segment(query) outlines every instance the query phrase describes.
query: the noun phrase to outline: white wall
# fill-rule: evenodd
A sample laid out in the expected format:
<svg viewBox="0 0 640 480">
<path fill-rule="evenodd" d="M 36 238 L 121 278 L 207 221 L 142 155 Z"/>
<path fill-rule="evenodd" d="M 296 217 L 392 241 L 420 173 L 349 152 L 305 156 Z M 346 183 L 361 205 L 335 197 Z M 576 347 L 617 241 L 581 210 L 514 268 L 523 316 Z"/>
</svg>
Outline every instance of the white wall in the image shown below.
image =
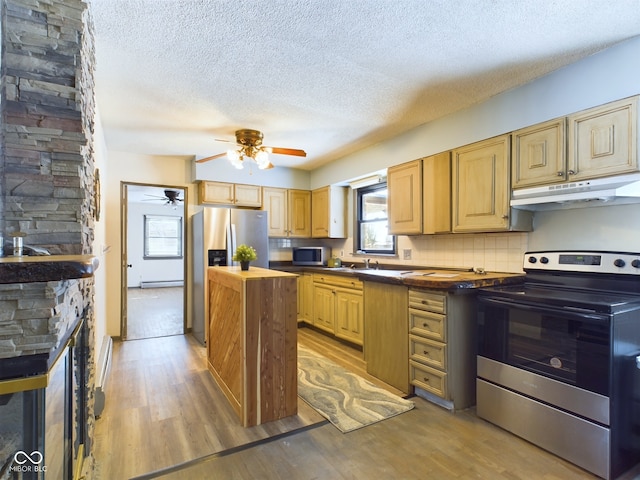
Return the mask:
<svg viewBox="0 0 640 480">
<path fill-rule="evenodd" d="M 128 247 L 127 252 L 127 263 L 132 266 L 128 268 L 127 279 L 127 287 L 140 287 L 141 282 L 184 281 L 184 258 L 176 259 L 144 259 L 144 221 L 145 215 L 173 216 L 182 218 L 183 231 L 186 231 L 186 221 L 183 213 L 184 209 L 181 204 L 174 210 L 171 206 L 162 204 L 142 203 L 128 203 L 127 226 Z M 183 234 L 183 257 L 186 252 L 185 238 Z"/>
<path fill-rule="evenodd" d="M 120 336 L 121 298 L 121 260 L 122 256 L 121 239 L 121 214 L 120 195 L 121 183 L 137 183 L 169 186 L 184 189 L 187 208 L 187 218 L 191 217 L 196 208 L 195 203 L 197 199 L 196 185 L 191 181 L 193 157 L 140 155 L 126 152 L 108 151 L 109 175 L 103 182 L 103 192 L 106 228 L 105 244 L 109 249 L 104 265 L 108 281 L 106 286 L 107 312 L 106 330 L 110 336 Z M 187 261 L 187 271 L 186 288 L 190 289 L 190 267 Z M 189 225 L 187 231 L 186 254 L 190 256 Z M 187 304 L 187 319 L 191 320 L 190 304 Z"/>
<path fill-rule="evenodd" d="M 106 234 L 105 209 L 107 192 L 105 183 L 108 176 L 108 157 L 99 112 L 97 112 L 95 120 L 94 141 L 94 156 L 95 166 L 99 171 L 101 182 L 101 197 L 100 201 L 101 217 L 94 225 L 94 234 L 93 253 L 99 260 L 99 266 L 94 275 L 94 305 L 96 322 L 94 331 L 96 350 L 96 358 L 101 347 L 102 341 L 107 333 L 107 288 L 108 280 L 106 264 L 109 253 L 107 246 Z"/>
</svg>

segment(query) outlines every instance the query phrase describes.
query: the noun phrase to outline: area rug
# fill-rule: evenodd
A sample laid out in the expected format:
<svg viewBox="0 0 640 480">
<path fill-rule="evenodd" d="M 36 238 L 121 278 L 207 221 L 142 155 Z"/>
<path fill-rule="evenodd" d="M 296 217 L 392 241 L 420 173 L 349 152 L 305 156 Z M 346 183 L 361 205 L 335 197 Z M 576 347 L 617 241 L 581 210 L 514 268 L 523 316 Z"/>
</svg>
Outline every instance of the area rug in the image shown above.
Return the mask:
<svg viewBox="0 0 640 480">
<path fill-rule="evenodd" d="M 342 432 L 346 433 L 398 415 L 414 408 L 414 403 L 393 394 L 356 375 L 317 353 L 302 346 L 298 346 L 298 395 L 307 403 L 327 419 Z"/>
</svg>

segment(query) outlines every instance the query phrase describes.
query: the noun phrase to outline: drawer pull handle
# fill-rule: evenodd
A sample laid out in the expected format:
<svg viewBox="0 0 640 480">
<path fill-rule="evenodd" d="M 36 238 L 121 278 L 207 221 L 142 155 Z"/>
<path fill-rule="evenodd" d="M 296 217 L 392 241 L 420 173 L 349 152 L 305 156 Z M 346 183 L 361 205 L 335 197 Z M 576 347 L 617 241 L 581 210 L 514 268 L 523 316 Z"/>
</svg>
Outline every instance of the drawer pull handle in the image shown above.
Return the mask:
<svg viewBox="0 0 640 480">
<path fill-rule="evenodd" d="M 425 305 L 428 305 L 428 302 L 426 300 L 422 300 L 421 303 Z"/>
<path fill-rule="evenodd" d="M 425 350 L 423 352 L 424 355 L 429 356 L 429 352 Z"/>
<path fill-rule="evenodd" d="M 427 377 L 423 377 L 423 381 L 427 383 L 429 383 L 429 379 Z"/>
<path fill-rule="evenodd" d="M 425 328 L 427 328 L 430 326 L 426 323 L 424 323 L 421 325 Z"/>
</svg>

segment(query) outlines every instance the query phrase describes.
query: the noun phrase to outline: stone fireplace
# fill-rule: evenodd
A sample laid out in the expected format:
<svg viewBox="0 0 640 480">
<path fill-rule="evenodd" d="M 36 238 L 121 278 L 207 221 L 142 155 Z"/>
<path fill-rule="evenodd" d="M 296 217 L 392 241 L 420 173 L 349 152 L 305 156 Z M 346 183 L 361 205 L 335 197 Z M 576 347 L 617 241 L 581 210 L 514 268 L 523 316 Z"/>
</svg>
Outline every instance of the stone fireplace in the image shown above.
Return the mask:
<svg viewBox="0 0 640 480">
<path fill-rule="evenodd" d="M 14 443 L 3 442 L 0 458 L 0 478 L 7 475 L 11 466 L 32 466 L 31 470 L 11 470 L 19 478 L 44 478 L 42 467 L 52 468 L 46 478 L 73 478 L 81 468 L 86 477 L 91 478 L 95 364 L 94 330 L 95 326 L 93 273 L 97 265 L 94 257 L 93 232 L 96 219 L 96 172 L 93 153 L 94 101 L 94 53 L 92 23 L 86 2 L 80 0 L 1 0 L 0 51 L 2 55 L 0 77 L 0 236 L 4 242 L 4 257 L 0 259 L 0 438 L 18 439 Z M 24 257 L 12 257 L 11 236 L 20 236 L 24 242 Z M 59 427 L 63 429 L 62 437 L 45 438 Z M 64 446 L 61 458 L 55 452 L 61 439 Z"/>
</svg>

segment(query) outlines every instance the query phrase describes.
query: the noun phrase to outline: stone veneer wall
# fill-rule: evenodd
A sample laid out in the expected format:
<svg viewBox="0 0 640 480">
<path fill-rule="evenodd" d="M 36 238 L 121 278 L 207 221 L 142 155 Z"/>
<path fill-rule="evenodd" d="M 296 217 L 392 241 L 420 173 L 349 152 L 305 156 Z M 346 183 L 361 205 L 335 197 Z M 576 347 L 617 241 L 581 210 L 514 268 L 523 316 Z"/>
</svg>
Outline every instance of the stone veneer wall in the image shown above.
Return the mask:
<svg viewBox="0 0 640 480">
<path fill-rule="evenodd" d="M 94 168 L 92 142 L 95 106 L 93 80 L 94 53 L 92 23 L 89 18 L 86 4 L 80 0 L 2 0 L 2 69 L 1 73 L 2 153 L 0 161 L 2 177 L 0 213 L 0 227 L 6 238 L 12 232 L 20 231 L 26 233 L 25 244 L 45 247 L 55 254 L 75 254 L 92 253 L 94 207 L 93 201 Z"/>
<path fill-rule="evenodd" d="M 1 54 L 0 87 L 0 231 L 8 244 L 8 234 L 19 231 L 26 233 L 25 244 L 47 248 L 52 254 L 92 254 L 95 208 L 93 139 L 95 112 L 93 23 L 84 0 L 0 0 L 0 50 Z M 94 279 L 77 280 L 3 285 L 0 289 L 0 358 L 46 352 L 55 349 L 77 315 L 84 315 L 87 343 L 87 407 L 89 455 L 83 473 L 88 478 L 92 477 L 93 460 L 90 454 L 94 420 L 95 350 L 94 343 Z"/>
</svg>

